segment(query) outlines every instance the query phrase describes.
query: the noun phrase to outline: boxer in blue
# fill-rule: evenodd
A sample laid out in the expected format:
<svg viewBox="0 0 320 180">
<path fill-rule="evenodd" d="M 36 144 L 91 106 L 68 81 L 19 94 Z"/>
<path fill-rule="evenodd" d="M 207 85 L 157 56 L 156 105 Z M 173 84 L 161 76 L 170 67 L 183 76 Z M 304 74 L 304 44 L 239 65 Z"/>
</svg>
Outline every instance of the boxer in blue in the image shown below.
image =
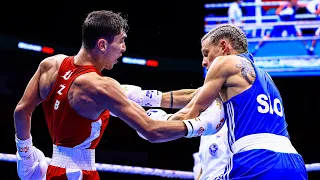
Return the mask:
<svg viewBox="0 0 320 180">
<path fill-rule="evenodd" d="M 231 157 L 223 175 L 215 178 L 217 180 L 221 179 L 244 180 L 305 180 L 308 178 L 303 158 L 295 149 L 290 142 L 281 95 L 269 74 L 263 70 L 255 66 L 252 55 L 248 53 L 248 45 L 246 36 L 240 28 L 230 24 L 223 24 L 213 29 L 204 36 L 201 41 L 203 59 L 202 64 L 205 64 L 208 69 L 204 84 L 187 105 L 176 113 L 170 116 L 169 120 L 183 120 L 187 128 L 186 138 L 215 134 L 220 130 L 219 118 L 214 118 L 206 116 L 207 110 L 217 98 L 221 98 L 223 102 L 224 114 L 228 130 L 228 145 L 232 153 Z M 152 112 L 153 120 L 167 120 L 169 116 L 162 111 Z M 195 118 L 191 121 L 185 120 Z"/>
<path fill-rule="evenodd" d="M 204 84 L 192 101 L 186 107 L 182 114 L 171 116 L 171 119 L 184 119 L 195 118 L 204 111 L 219 96 L 222 98 L 228 130 L 228 143 L 233 155 L 230 159 L 224 174 L 216 179 L 222 179 L 245 180 L 249 179 L 262 180 L 303 180 L 307 179 L 307 173 L 304 161 L 302 157 L 295 149 L 290 142 L 281 95 L 269 74 L 263 70 L 255 66 L 252 55 L 248 53 L 247 37 L 242 30 L 235 26 L 228 24 L 223 24 L 205 34 L 201 41 L 203 58 L 203 63 L 208 63 L 208 70 Z"/>
</svg>

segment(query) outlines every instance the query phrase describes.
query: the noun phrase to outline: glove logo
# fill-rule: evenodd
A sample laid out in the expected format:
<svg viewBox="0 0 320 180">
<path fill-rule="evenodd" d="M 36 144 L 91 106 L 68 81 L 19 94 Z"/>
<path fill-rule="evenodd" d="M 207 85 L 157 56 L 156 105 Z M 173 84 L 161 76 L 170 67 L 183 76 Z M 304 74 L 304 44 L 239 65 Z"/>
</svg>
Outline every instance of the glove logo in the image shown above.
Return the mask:
<svg viewBox="0 0 320 180">
<path fill-rule="evenodd" d="M 144 105 L 144 106 L 151 107 L 152 107 L 152 104 L 148 103 L 147 103 L 145 104 Z"/>
<path fill-rule="evenodd" d="M 24 153 L 28 152 L 29 148 L 30 147 L 25 146 L 27 147 L 21 147 L 19 148 L 19 152 L 24 152 Z"/>
<path fill-rule="evenodd" d="M 157 113 L 159 111 L 152 109 L 154 110 L 149 110 L 146 112 L 148 116 L 150 116 L 154 113 Z"/>
<path fill-rule="evenodd" d="M 151 90 L 149 90 L 146 92 L 146 96 L 150 98 L 151 100 L 152 98 L 152 93 L 155 91 Z"/>
</svg>

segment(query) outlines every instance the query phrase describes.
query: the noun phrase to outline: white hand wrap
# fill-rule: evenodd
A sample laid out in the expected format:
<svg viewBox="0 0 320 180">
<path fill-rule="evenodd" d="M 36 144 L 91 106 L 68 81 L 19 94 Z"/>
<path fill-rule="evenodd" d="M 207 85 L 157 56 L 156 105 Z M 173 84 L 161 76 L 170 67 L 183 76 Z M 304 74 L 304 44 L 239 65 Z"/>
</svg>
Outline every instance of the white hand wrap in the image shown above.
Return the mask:
<svg viewBox="0 0 320 180">
<path fill-rule="evenodd" d="M 146 112 L 149 117 L 154 120 L 159 121 L 166 121 L 170 118 L 172 114 L 168 114 L 164 111 L 161 109 L 150 109 Z M 137 131 L 138 135 L 142 138 L 146 140 L 147 140 L 142 134 Z"/>
<path fill-rule="evenodd" d="M 141 87 L 136 86 L 132 85 L 121 85 L 124 89 L 129 99 L 137 103 L 141 106 L 150 107 L 161 107 L 162 93 L 161 91 L 155 90 L 142 90 Z"/>
<path fill-rule="evenodd" d="M 15 138 L 17 150 L 16 157 L 17 155 L 17 168 L 18 176 L 23 180 L 39 180 L 44 179 L 47 171 L 48 165 L 48 164 L 44 155 L 40 150 L 33 146 L 32 139 L 32 137 L 26 140 L 21 140 L 16 137 Z"/>
<path fill-rule="evenodd" d="M 183 120 L 188 130 L 188 132 L 186 136 L 187 138 L 196 137 L 204 135 L 211 135 L 217 133 L 221 128 L 225 122 L 224 117 L 224 111 L 221 107 L 217 107 L 219 106 L 219 102 L 218 101 L 214 101 L 205 111 L 200 114 L 200 116 L 193 119 L 185 120 Z M 220 106 L 222 106 L 221 103 Z"/>
</svg>

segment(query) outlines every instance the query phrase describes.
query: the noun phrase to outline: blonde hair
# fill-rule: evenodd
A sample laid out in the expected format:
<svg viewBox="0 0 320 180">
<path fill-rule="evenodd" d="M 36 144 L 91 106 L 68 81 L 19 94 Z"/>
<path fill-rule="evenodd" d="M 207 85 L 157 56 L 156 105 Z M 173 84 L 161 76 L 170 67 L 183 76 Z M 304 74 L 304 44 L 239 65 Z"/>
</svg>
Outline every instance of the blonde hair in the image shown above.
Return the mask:
<svg viewBox="0 0 320 180">
<path fill-rule="evenodd" d="M 242 53 L 247 53 L 248 51 L 248 45 L 247 38 L 244 32 L 238 27 L 234 25 L 230 24 L 223 24 L 211 30 L 206 34 L 202 37 L 201 42 L 202 42 L 208 38 L 210 38 L 210 42 L 216 45 L 217 45 L 220 40 L 223 39 L 228 39 L 231 43 L 232 46 L 237 52 Z"/>
</svg>

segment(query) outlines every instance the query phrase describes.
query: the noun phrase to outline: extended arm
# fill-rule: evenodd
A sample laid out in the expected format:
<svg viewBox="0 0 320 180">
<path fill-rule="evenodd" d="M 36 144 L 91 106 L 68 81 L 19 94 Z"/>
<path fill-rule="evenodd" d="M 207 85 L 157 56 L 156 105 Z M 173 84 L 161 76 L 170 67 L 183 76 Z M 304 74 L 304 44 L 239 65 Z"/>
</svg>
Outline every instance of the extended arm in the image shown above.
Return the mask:
<svg viewBox="0 0 320 180">
<path fill-rule="evenodd" d="M 136 111 L 129 105 L 126 113 L 125 108 L 121 106 L 117 108 L 115 105 L 111 105 L 110 110 L 116 115 L 126 122 L 150 141 L 155 142 L 161 142 L 176 139 L 184 135 L 178 131 L 186 133 L 184 137 L 195 137 L 203 135 L 208 135 L 216 133 L 220 128 L 223 121 L 213 119 L 212 116 L 199 116 L 204 111 L 218 98 L 219 92 L 226 80 L 231 74 L 229 64 L 228 57 L 218 57 L 214 62 L 209 70 L 205 80 L 204 87 L 203 85 L 190 103 L 186 107 L 181 110 L 183 117 L 182 121 L 160 121 L 154 121 L 159 124 L 153 124 L 152 120 L 148 117 L 146 119 L 146 115 L 144 111 Z M 174 123 L 179 122 L 183 122 L 187 128 L 182 130 L 179 124 L 169 124 L 170 122 Z M 122 97 L 128 101 L 128 99 L 124 91 Z M 140 118 L 133 116 L 134 113 L 138 114 Z M 118 87 L 116 91 L 109 94 L 113 94 L 119 90 Z M 116 114 L 116 111 L 120 111 L 120 115 Z M 108 100 L 104 102 L 112 102 Z M 152 130 L 148 129 L 152 126 Z"/>
<path fill-rule="evenodd" d="M 139 132 L 151 142 L 161 142 L 168 141 L 184 137 L 187 133 L 186 127 L 182 121 L 155 121 L 149 118 L 146 113 L 139 105 L 134 102 L 129 100 L 124 91 L 118 82 L 110 78 L 103 78 L 100 82 L 99 89 L 98 88 L 99 94 L 96 98 L 96 101 L 100 104 L 102 104 L 114 114 L 125 122 L 134 129 Z"/>
<path fill-rule="evenodd" d="M 164 108 L 169 108 L 180 109 L 186 106 L 192 99 L 197 93 L 199 91 L 199 87 L 198 89 L 184 89 L 168 92 L 163 93 L 162 96 L 161 107 Z M 172 107 L 171 105 L 172 103 Z"/>
<path fill-rule="evenodd" d="M 219 57 L 214 60 L 214 64 L 212 64 L 206 76 L 204 84 L 195 98 L 194 102 L 191 106 L 188 112 L 184 118 L 187 119 L 194 118 L 198 116 L 210 106 L 214 100 L 218 98 L 221 87 L 225 84 L 226 80 L 231 76 L 234 70 L 233 69 L 231 63 L 232 65 L 232 60 L 229 59 L 229 57 Z"/>
<path fill-rule="evenodd" d="M 220 99 L 215 99 L 217 100 L 213 101 L 209 107 L 197 117 L 192 119 L 187 120 L 183 119 L 177 119 L 176 117 L 167 119 L 170 114 L 168 114 L 164 111 L 160 109 L 150 109 L 146 112 L 151 119 L 159 121 L 174 120 L 182 120 L 186 125 L 188 129 L 188 133 L 186 137 L 194 137 L 202 135 L 210 135 L 214 134 L 218 131 L 219 131 L 225 121 L 224 120 L 224 112 L 222 109 L 222 103 Z M 178 112 L 171 116 L 174 116 L 178 114 L 180 115 Z M 181 113 L 182 117 L 184 116 L 184 113 Z M 188 110 L 188 108 L 184 108 L 182 109 Z M 138 133 L 141 137 L 145 138 Z"/>
<path fill-rule="evenodd" d="M 141 87 L 133 85 L 121 85 L 129 99 L 137 103 L 142 106 L 147 107 L 153 107 L 172 108 L 179 109 L 186 106 L 188 104 L 198 91 L 200 89 L 184 89 L 173 91 L 167 92 L 163 92 L 156 90 L 142 90 Z"/>
<path fill-rule="evenodd" d="M 168 120 L 181 120 L 186 119 L 186 117 L 194 103 L 196 99 L 196 96 L 198 96 L 200 88 L 198 90 L 197 88 L 197 93 L 195 95 L 188 104 L 177 112 L 172 115 Z"/>
</svg>

